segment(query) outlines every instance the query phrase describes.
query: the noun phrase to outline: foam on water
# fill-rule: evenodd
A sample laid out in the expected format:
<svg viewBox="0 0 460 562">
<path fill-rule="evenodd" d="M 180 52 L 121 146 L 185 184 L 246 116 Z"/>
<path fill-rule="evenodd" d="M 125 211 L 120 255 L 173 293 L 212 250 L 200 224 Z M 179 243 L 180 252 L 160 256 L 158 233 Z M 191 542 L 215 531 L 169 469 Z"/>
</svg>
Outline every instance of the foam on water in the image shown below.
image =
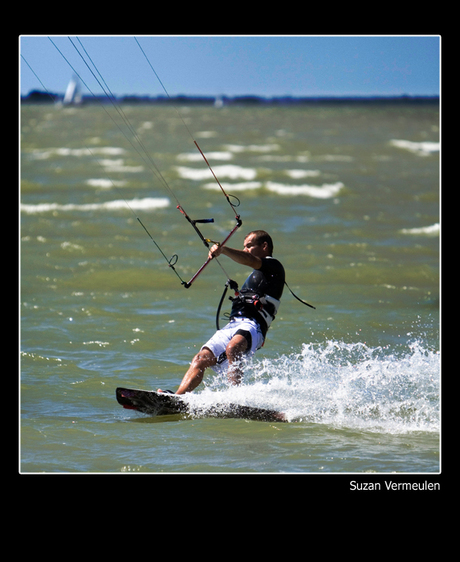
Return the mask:
<svg viewBox="0 0 460 562">
<path fill-rule="evenodd" d="M 306 195 L 314 198 L 323 199 L 327 199 L 335 197 L 341 190 L 345 186 L 341 181 L 334 184 L 323 184 L 322 186 L 302 185 L 287 185 L 269 181 L 265 183 L 268 190 L 281 195 Z"/>
<path fill-rule="evenodd" d="M 233 158 L 233 154 L 228 151 L 216 151 L 212 152 L 206 152 L 206 158 L 208 161 L 215 160 L 230 160 Z M 203 158 L 200 153 L 196 152 L 197 153 L 182 153 L 177 155 L 177 159 L 181 161 L 194 162 L 202 162 Z"/>
<path fill-rule="evenodd" d="M 197 416 L 212 405 L 233 402 L 243 405 L 273 409 L 284 412 L 289 421 L 300 421 L 331 426 L 339 428 L 396 434 L 418 431 L 438 432 L 440 427 L 440 358 L 439 353 L 427 349 L 418 341 L 409 342 L 403 351 L 392 352 L 387 348 L 372 348 L 363 343 L 345 343 L 341 341 L 328 341 L 322 344 L 304 344 L 300 353 L 282 356 L 276 359 L 255 360 L 245 366 L 245 379 L 243 385 L 228 388 L 224 380 L 217 378 L 208 380 L 204 391 L 185 396 Z"/>
<path fill-rule="evenodd" d="M 264 182 L 260 181 L 247 181 L 236 183 L 221 182 L 222 187 L 230 192 L 235 191 L 242 191 L 258 189 L 265 187 L 269 191 L 278 195 L 285 196 L 307 196 L 318 199 L 329 199 L 334 197 L 341 191 L 344 185 L 341 181 L 334 184 L 323 184 L 322 186 L 304 185 L 295 185 L 285 184 L 269 181 Z M 220 190 L 219 185 L 215 182 L 211 182 L 200 186 L 205 189 L 216 190 Z"/>
<path fill-rule="evenodd" d="M 400 232 L 404 234 L 420 235 L 437 236 L 440 234 L 440 223 L 436 223 L 430 226 L 404 229 L 403 228 Z"/>
<path fill-rule="evenodd" d="M 138 173 L 144 171 L 144 166 L 135 166 L 125 165 L 124 160 L 122 159 L 99 159 L 99 164 L 104 167 L 107 172 L 112 173 L 116 172 L 119 173 Z"/>
<path fill-rule="evenodd" d="M 214 172 L 218 178 L 242 179 L 249 180 L 253 180 L 257 174 L 257 170 L 250 168 L 246 168 L 235 165 L 223 165 L 213 167 Z M 181 178 L 197 181 L 208 179 L 211 177 L 211 173 L 208 168 L 198 169 L 180 166 L 177 166 L 176 169 Z"/>
<path fill-rule="evenodd" d="M 115 200 L 102 203 L 86 204 L 65 204 L 51 203 L 29 204 L 21 204 L 21 211 L 27 214 L 34 214 L 58 211 L 80 211 L 84 212 L 91 211 L 128 209 L 127 204 L 134 210 L 149 210 L 168 207 L 170 203 L 169 198 L 143 198 L 141 199 L 135 198 L 127 201 L 123 200 Z"/>
<path fill-rule="evenodd" d="M 125 153 L 125 149 L 118 147 L 92 147 L 90 151 L 88 148 L 75 148 L 61 147 L 59 148 L 33 149 L 30 153 L 33 159 L 41 160 L 49 158 L 53 156 L 62 156 L 64 157 L 73 156 L 78 158 L 83 156 L 100 155 L 105 155 L 110 156 L 121 155 Z"/>
<path fill-rule="evenodd" d="M 390 145 L 407 150 L 419 156 L 428 156 L 433 153 L 440 151 L 440 142 L 416 142 L 405 140 L 394 139 L 390 141 Z"/>
<path fill-rule="evenodd" d="M 221 186 L 226 190 L 233 191 L 243 191 L 257 189 L 261 188 L 263 185 L 263 183 L 259 181 L 247 181 L 249 182 L 230 183 L 220 182 Z M 213 183 L 208 183 L 201 186 L 205 189 L 216 190 L 220 190 L 220 186 L 215 182 L 211 182 Z"/>
<path fill-rule="evenodd" d="M 286 175 L 293 179 L 301 179 L 307 177 L 316 177 L 320 175 L 322 173 L 318 170 L 312 170 L 292 169 L 287 169 L 289 170 L 285 170 Z"/>
<path fill-rule="evenodd" d="M 111 189 L 113 186 L 118 187 L 125 187 L 128 182 L 117 180 L 119 181 L 102 178 L 92 178 L 85 181 L 86 184 L 100 189 Z"/>
<path fill-rule="evenodd" d="M 224 147 L 231 152 L 236 153 L 252 152 L 261 153 L 268 152 L 277 151 L 281 148 L 279 144 L 268 144 L 254 145 L 255 144 L 248 145 L 242 145 L 228 144 Z"/>
</svg>

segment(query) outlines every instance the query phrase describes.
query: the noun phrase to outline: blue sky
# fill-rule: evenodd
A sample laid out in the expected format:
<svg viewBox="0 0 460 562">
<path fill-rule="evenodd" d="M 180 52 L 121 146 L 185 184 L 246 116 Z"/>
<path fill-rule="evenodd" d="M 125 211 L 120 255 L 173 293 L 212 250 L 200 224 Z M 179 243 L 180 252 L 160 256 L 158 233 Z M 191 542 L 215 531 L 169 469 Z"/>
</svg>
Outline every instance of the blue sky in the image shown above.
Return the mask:
<svg viewBox="0 0 460 562">
<path fill-rule="evenodd" d="M 315 96 L 380 95 L 440 95 L 439 77 L 440 38 L 436 36 L 164 36 L 138 36 L 139 41 L 170 94 L 205 95 Z M 132 94 L 156 96 L 164 92 L 132 36 L 78 36 L 112 91 L 117 95 Z M 46 36 L 21 36 L 20 51 L 48 90 L 63 93 L 72 74 L 72 70 Z M 102 93 L 101 89 L 66 36 L 52 36 L 53 40 L 95 93 Z M 20 58 L 20 81 L 21 94 L 26 95 L 31 89 L 42 89 L 40 83 Z"/>
</svg>

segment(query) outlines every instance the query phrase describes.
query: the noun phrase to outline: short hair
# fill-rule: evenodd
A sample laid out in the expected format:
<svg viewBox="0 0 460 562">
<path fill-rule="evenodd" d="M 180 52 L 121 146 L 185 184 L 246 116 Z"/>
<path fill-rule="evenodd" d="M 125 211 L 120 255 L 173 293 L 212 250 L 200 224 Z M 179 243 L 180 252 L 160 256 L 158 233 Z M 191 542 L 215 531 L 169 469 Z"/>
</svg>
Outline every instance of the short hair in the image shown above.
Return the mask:
<svg viewBox="0 0 460 562">
<path fill-rule="evenodd" d="M 256 230 L 247 234 L 246 238 L 251 235 L 255 235 L 255 242 L 257 245 L 261 245 L 265 242 L 267 242 L 270 257 L 273 253 L 274 245 L 271 237 L 266 231 L 262 230 Z"/>
</svg>

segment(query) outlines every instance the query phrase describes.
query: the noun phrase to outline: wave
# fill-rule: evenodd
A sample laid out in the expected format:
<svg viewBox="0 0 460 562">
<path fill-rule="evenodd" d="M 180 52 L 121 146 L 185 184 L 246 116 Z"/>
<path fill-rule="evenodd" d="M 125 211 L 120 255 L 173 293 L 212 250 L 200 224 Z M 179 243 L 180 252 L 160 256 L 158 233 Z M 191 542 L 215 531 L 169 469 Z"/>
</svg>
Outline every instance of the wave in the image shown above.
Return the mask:
<svg viewBox="0 0 460 562">
<path fill-rule="evenodd" d="M 80 148 L 72 148 L 62 147 L 60 148 L 38 149 L 33 149 L 29 154 L 32 159 L 39 160 L 44 160 L 56 156 L 66 157 L 71 156 L 79 158 L 85 156 L 108 156 L 110 157 L 123 155 L 126 151 L 122 148 L 116 147 L 102 147 Z M 98 159 L 99 164 L 105 168 L 109 172 L 133 173 L 142 172 L 145 168 L 142 166 L 129 166 L 124 164 L 124 160 L 121 158 L 114 159 L 112 158 Z"/>
<path fill-rule="evenodd" d="M 200 131 L 195 133 L 195 137 L 198 138 L 212 138 L 218 136 L 217 132 L 213 131 Z"/>
<path fill-rule="evenodd" d="M 433 225 L 425 227 L 406 229 L 401 229 L 399 233 L 414 235 L 419 235 L 438 236 L 440 233 L 440 224 L 438 223 L 433 224 Z"/>
<path fill-rule="evenodd" d="M 52 156 L 73 156 L 78 157 L 96 155 L 103 155 L 110 156 L 121 155 L 125 153 L 124 148 L 114 147 L 92 147 L 91 149 L 85 148 L 76 148 L 60 147 L 62 148 L 34 149 L 30 153 L 33 159 L 46 159 Z"/>
<path fill-rule="evenodd" d="M 215 151 L 213 152 L 209 152 L 205 154 L 207 161 L 214 160 L 230 160 L 233 158 L 233 154 L 228 151 Z M 177 159 L 181 161 L 196 162 L 202 162 L 203 158 L 201 154 L 197 152 L 198 153 L 182 153 L 177 155 Z"/>
<path fill-rule="evenodd" d="M 301 186 L 281 184 L 269 181 L 265 182 L 257 181 L 246 181 L 248 182 L 230 183 L 220 182 L 225 191 L 231 193 L 237 191 L 244 191 L 258 189 L 265 187 L 268 190 L 283 196 L 307 196 L 319 199 L 326 199 L 335 197 L 345 185 L 340 182 L 333 184 L 323 184 L 322 186 L 300 185 Z M 205 189 L 216 190 L 220 189 L 219 185 L 215 182 L 211 182 L 201 186 Z"/>
<path fill-rule="evenodd" d="M 86 184 L 96 188 L 105 189 L 109 189 L 113 187 L 113 186 L 118 187 L 122 187 L 126 186 L 126 181 L 120 181 L 101 178 L 92 178 L 85 181 Z"/>
<path fill-rule="evenodd" d="M 318 170 L 312 170 L 292 169 L 288 169 L 286 170 L 285 171 L 286 175 L 293 179 L 301 179 L 307 177 L 317 177 L 322 173 Z"/>
<path fill-rule="evenodd" d="M 262 187 L 263 183 L 259 181 L 247 181 L 249 182 L 234 183 L 230 183 L 220 182 L 225 191 L 233 192 L 236 191 L 245 191 L 249 190 L 258 189 Z M 205 189 L 218 190 L 220 191 L 220 186 L 215 182 L 211 182 L 213 183 L 208 183 L 201 186 Z"/>
<path fill-rule="evenodd" d="M 420 156 L 429 156 L 429 155 L 440 151 L 440 142 L 416 142 L 405 140 L 400 140 L 394 139 L 390 141 L 390 145 L 394 146 L 398 148 L 404 149 L 409 151 Z"/>
<path fill-rule="evenodd" d="M 257 174 L 257 170 L 252 168 L 246 168 L 235 165 L 224 165 L 212 167 L 218 178 L 223 178 L 253 180 Z M 181 178 L 196 181 L 208 180 L 212 176 L 208 168 L 202 169 L 198 169 L 179 166 L 175 166 Z"/>
<path fill-rule="evenodd" d="M 34 214 L 58 211 L 64 212 L 73 211 L 82 211 L 82 212 L 103 210 L 104 211 L 127 209 L 127 203 L 132 210 L 150 210 L 168 207 L 170 203 L 169 198 L 147 198 L 139 199 L 135 198 L 131 200 L 116 200 L 102 203 L 86 204 L 65 204 L 51 203 L 29 204 L 21 204 L 20 208 L 23 213 L 30 214 Z"/>
<path fill-rule="evenodd" d="M 133 166 L 125 165 L 123 159 L 103 159 L 99 160 L 99 164 L 104 167 L 106 171 L 111 173 L 115 172 L 126 173 L 136 173 L 144 171 L 144 166 Z"/>
<path fill-rule="evenodd" d="M 371 348 L 364 343 L 345 343 L 341 341 L 329 341 L 319 344 L 304 344 L 300 354 L 285 355 L 275 359 L 254 360 L 246 365 L 244 383 L 238 387 L 226 387 L 225 377 L 206 380 L 205 391 L 185 396 L 197 416 L 205 409 L 215 404 L 234 402 L 244 405 L 273 409 L 284 412 L 289 421 L 298 421 L 366 431 L 399 434 L 417 431 L 440 432 L 440 356 L 438 352 L 426 349 L 421 341 L 408 342 L 398 353 L 382 347 Z"/>
<path fill-rule="evenodd" d="M 312 158 L 316 161 L 335 162 L 353 162 L 354 158 L 348 155 L 336 155 L 326 154 L 324 155 L 319 155 Z"/>
<path fill-rule="evenodd" d="M 321 186 L 302 185 L 298 186 L 292 185 L 287 185 L 268 181 L 265 185 L 268 190 L 281 195 L 306 195 L 314 198 L 323 199 L 333 198 L 341 191 L 344 185 L 341 181 L 334 184 L 324 184 Z"/>
<path fill-rule="evenodd" d="M 281 148 L 279 144 L 250 145 L 240 145 L 228 144 L 223 147 L 232 153 L 255 152 L 259 153 L 276 151 Z"/>
</svg>

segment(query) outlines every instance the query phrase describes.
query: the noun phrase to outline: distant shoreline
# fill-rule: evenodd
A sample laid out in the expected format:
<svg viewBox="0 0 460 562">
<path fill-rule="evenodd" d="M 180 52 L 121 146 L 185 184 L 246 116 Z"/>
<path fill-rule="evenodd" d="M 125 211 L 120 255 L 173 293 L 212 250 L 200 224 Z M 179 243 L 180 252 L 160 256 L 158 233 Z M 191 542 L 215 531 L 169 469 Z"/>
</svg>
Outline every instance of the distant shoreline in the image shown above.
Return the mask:
<svg viewBox="0 0 460 562">
<path fill-rule="evenodd" d="M 120 104 L 179 105 L 199 105 L 216 107 L 242 105 L 253 105 L 280 106 L 293 105 L 376 104 L 439 104 L 439 96 L 413 96 L 409 95 L 391 96 L 278 96 L 269 97 L 252 95 L 236 96 L 200 96 L 178 95 L 169 97 L 165 96 L 126 95 L 116 97 L 115 101 Z M 57 93 L 49 93 L 33 89 L 27 96 L 21 96 L 21 104 L 49 104 L 62 102 L 65 94 Z M 93 96 L 84 94 L 80 105 L 87 105 L 97 103 L 111 103 L 107 96 L 103 95 Z"/>
</svg>

